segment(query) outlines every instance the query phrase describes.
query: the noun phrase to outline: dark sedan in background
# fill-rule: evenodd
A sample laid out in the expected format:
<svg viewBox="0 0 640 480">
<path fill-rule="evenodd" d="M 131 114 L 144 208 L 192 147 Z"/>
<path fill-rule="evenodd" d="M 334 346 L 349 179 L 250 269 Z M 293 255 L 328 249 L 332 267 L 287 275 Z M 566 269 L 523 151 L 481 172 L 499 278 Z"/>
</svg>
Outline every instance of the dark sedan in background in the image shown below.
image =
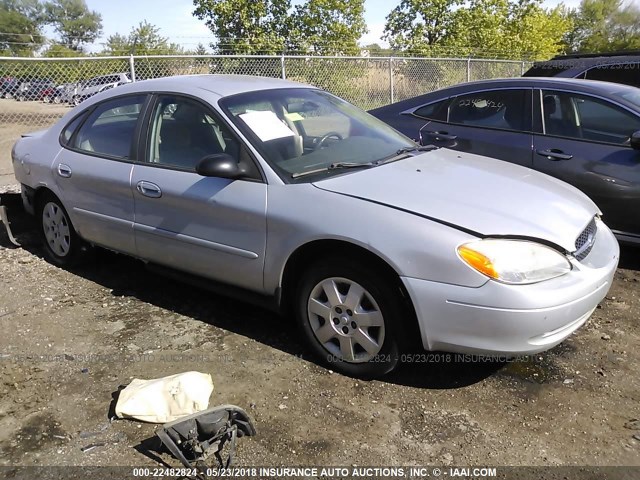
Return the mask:
<svg viewBox="0 0 640 480">
<path fill-rule="evenodd" d="M 591 197 L 603 212 L 605 221 L 612 229 L 620 241 L 640 245 L 640 89 L 612 83 L 583 80 L 552 78 L 516 78 L 471 82 L 440 90 L 370 111 L 369 112 L 425 146 L 429 144 L 492 157 L 532 168 L 563 180 L 577 187 Z"/>
</svg>

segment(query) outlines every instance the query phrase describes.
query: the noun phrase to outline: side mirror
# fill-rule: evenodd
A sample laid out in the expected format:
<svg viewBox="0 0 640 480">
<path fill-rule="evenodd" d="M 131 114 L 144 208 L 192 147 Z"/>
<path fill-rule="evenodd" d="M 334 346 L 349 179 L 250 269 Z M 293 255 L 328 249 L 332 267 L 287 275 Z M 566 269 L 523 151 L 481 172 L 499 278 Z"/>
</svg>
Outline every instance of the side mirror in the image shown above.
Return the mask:
<svg viewBox="0 0 640 480">
<path fill-rule="evenodd" d="M 224 153 L 209 155 L 201 159 L 196 167 L 196 173 L 202 176 L 209 177 L 217 177 L 230 179 L 234 180 L 243 177 L 244 173 L 234 158 L 228 154 Z"/>
<path fill-rule="evenodd" d="M 640 131 L 636 131 L 631 135 L 630 140 L 630 145 L 633 149 L 638 150 L 640 150 Z"/>
</svg>

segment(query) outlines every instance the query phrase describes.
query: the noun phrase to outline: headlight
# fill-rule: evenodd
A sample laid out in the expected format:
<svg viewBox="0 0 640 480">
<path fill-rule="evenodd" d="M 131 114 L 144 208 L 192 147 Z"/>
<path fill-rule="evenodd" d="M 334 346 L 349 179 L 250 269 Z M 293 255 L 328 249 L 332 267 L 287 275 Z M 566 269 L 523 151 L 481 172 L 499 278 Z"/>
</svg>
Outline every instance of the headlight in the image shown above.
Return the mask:
<svg viewBox="0 0 640 480">
<path fill-rule="evenodd" d="M 567 258 L 554 249 L 531 241 L 498 239 L 485 239 L 464 244 L 458 247 L 457 251 L 463 261 L 479 272 L 493 279 L 510 284 L 530 284 L 554 278 L 567 273 L 572 269 L 571 265 Z"/>
</svg>

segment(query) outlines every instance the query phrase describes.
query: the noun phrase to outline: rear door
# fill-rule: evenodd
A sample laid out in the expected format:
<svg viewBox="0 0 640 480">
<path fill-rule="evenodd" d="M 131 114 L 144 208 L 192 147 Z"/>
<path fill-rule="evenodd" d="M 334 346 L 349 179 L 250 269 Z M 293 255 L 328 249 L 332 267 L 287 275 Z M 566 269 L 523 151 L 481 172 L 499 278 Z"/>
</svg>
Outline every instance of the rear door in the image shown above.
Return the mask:
<svg viewBox="0 0 640 480">
<path fill-rule="evenodd" d="M 85 240 L 126 253 L 135 254 L 135 245 L 133 231 L 134 210 L 130 178 L 136 150 L 135 141 L 139 118 L 146 100 L 146 95 L 137 94 L 104 101 L 73 120 L 63 132 L 61 139 L 64 146 L 55 161 L 53 167 L 62 202 L 69 212 L 72 221 L 78 232 Z"/>
<path fill-rule="evenodd" d="M 568 91 L 548 90 L 537 90 L 538 103 L 537 112 L 541 112 L 540 131 L 534 135 L 534 168 L 572 184 L 591 197 L 604 214 L 604 221 L 615 231 L 640 236 L 640 151 L 632 149 L 629 144 L 631 133 L 640 130 L 640 116 L 603 98 Z"/>
<path fill-rule="evenodd" d="M 446 120 L 432 120 L 421 129 L 421 143 L 425 145 L 429 144 L 491 157 L 530 167 L 532 163 L 531 93 L 531 89 L 521 88 L 504 88 L 463 93 L 453 98 L 449 103 Z"/>
</svg>

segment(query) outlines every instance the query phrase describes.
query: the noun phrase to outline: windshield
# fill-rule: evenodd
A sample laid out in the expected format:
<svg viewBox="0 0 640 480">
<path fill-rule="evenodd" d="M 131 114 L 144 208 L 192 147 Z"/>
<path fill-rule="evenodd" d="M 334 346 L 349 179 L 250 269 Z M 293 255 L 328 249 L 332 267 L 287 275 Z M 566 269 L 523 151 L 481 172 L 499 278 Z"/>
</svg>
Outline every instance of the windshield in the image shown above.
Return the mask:
<svg viewBox="0 0 640 480">
<path fill-rule="evenodd" d="M 324 91 L 313 89 L 279 89 L 252 92 L 229 97 L 220 101 L 221 106 L 256 148 L 285 181 L 310 181 L 319 175 L 328 176 L 347 171 L 329 167 L 345 163 L 350 166 L 365 165 L 385 158 L 403 148 L 416 147 L 416 144 L 387 125 L 356 107 Z"/>
</svg>

